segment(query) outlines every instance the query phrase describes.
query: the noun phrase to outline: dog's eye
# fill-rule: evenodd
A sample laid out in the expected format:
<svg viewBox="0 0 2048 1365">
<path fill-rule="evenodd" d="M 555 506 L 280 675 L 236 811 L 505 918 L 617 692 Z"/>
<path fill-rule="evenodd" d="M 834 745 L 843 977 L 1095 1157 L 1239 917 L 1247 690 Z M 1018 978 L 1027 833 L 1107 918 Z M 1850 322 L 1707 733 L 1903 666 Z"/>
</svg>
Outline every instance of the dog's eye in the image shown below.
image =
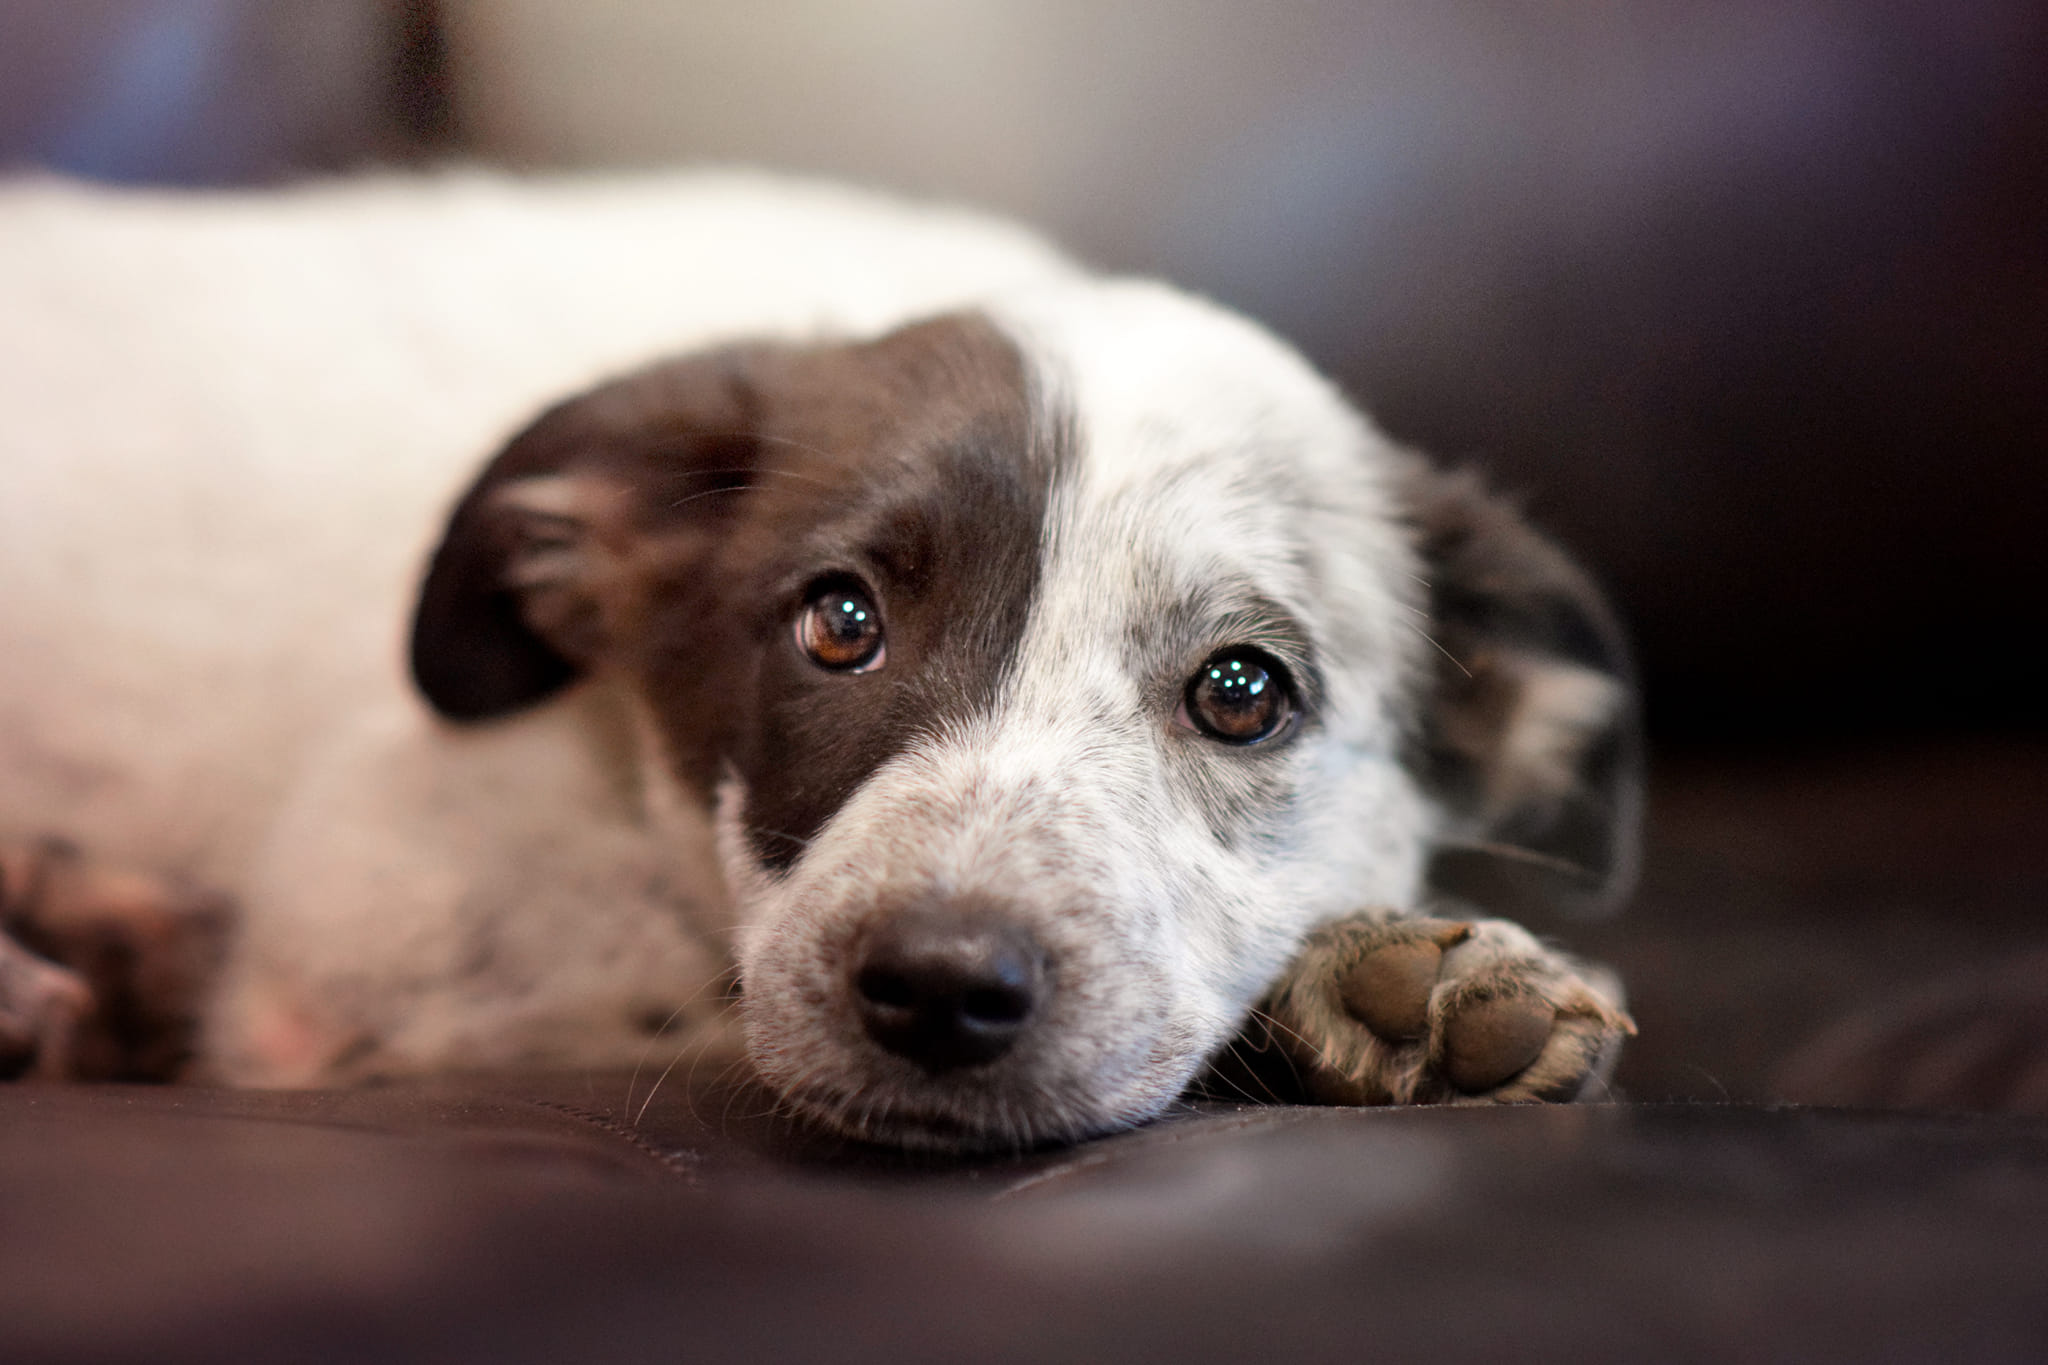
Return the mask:
<svg viewBox="0 0 2048 1365">
<path fill-rule="evenodd" d="M 823 669 L 839 672 L 864 672 L 879 667 L 886 656 L 881 614 L 866 591 L 858 583 L 845 579 L 831 579 L 812 587 L 796 623 L 796 641 L 809 659 Z"/>
<path fill-rule="evenodd" d="M 1208 737 L 1233 745 L 1249 745 L 1270 739 L 1288 729 L 1298 710 L 1285 667 L 1264 652 L 1250 647 L 1237 647 L 1214 654 L 1188 681 L 1178 719 Z"/>
</svg>

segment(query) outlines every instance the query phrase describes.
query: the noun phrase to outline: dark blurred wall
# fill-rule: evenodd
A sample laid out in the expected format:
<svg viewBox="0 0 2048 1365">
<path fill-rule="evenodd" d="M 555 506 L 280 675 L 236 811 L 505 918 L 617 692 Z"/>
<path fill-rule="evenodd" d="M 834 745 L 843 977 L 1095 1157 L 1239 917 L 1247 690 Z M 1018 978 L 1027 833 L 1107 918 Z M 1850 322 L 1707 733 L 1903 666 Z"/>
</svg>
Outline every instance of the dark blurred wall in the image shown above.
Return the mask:
<svg viewBox="0 0 2048 1365">
<path fill-rule="evenodd" d="M 257 182 L 406 158 L 440 131 L 445 117 L 431 10 L 422 0 L 0 0 L 0 168 L 40 167 L 114 181 L 207 185 Z"/>
<path fill-rule="evenodd" d="M 1401 436 L 1485 463 L 1591 559 L 1623 596 L 1643 649 L 1655 722 L 1668 739 L 2025 724 L 2048 720 L 2048 671 L 2034 642 L 2048 627 L 2048 75 L 2048 6 L 1852 3 L 1605 6 L 1564 19 L 1502 21 L 1490 61 L 1437 101 L 1445 112 L 1391 207 L 1353 197 L 1288 282 L 1233 276 L 1223 288 L 1300 314 L 1311 345 Z M 1268 185 L 1268 203 L 1288 202 L 1285 182 Z"/>
<path fill-rule="evenodd" d="M 1718 3 L 1243 4 L 1233 0 L 770 1 L 742 6 L 643 0 L 293 0 L 15 0 L 0 9 L 0 155 L 113 177 L 216 182 L 390 160 L 449 135 L 469 154 L 531 166 L 746 159 L 968 198 L 1035 219 L 1099 262 L 1167 274 L 1261 315 L 1345 381 L 1398 437 L 1490 469 L 1604 574 L 1636 624 L 1658 733 L 1676 741 L 1871 736 L 1937 728 L 2042 727 L 2048 676 L 2033 642 L 2048 626 L 2048 5 L 2001 0 L 1722 0 Z"/>
</svg>

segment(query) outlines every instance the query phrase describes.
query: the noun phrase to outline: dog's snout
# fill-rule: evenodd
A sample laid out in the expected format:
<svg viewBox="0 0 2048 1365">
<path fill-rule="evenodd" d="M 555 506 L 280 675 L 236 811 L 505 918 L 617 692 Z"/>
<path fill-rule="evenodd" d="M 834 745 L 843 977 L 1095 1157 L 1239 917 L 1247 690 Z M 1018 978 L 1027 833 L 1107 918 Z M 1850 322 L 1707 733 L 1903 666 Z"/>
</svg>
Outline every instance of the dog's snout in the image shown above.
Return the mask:
<svg viewBox="0 0 2048 1365">
<path fill-rule="evenodd" d="M 945 909 L 918 909 L 892 913 L 868 934 L 856 963 L 853 982 L 857 1007 L 868 1035 L 883 1047 L 933 1072 L 990 1063 L 1005 1054 L 1029 1027 L 1050 987 L 1043 950 L 1026 931 L 993 915 Z"/>
</svg>

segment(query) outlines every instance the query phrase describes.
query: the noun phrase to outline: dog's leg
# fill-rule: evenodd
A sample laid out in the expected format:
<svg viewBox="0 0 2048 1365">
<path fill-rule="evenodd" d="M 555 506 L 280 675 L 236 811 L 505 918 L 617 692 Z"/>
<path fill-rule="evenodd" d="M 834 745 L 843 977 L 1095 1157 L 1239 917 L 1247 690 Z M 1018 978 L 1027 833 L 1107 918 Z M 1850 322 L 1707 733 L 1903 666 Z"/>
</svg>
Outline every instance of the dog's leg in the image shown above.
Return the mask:
<svg viewBox="0 0 2048 1365">
<path fill-rule="evenodd" d="M 229 920 L 225 901 L 171 880 L 112 869 L 91 861 L 61 839 L 0 844 L 0 1063 L 32 1076 L 54 1078 L 168 1079 L 188 1060 L 201 1004 L 221 960 Z"/>
<path fill-rule="evenodd" d="M 1570 1101 L 1599 1091 L 1633 1023 L 1623 1009 L 1619 981 L 1609 972 L 1555 953 L 1509 921 L 1405 917 L 1382 911 L 1361 913 L 1316 930 L 1263 1007 L 1264 1025 L 1313 1097 L 1341 1105 Z"/>
</svg>

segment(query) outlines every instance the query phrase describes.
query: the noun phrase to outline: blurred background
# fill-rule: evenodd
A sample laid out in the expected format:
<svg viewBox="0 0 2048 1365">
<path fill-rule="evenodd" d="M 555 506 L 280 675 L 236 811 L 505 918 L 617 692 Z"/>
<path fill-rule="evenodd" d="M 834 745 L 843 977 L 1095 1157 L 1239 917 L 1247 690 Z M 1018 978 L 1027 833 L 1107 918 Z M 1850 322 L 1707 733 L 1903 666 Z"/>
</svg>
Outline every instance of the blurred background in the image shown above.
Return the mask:
<svg viewBox="0 0 2048 1365">
<path fill-rule="evenodd" d="M 1614 589 L 1638 640 L 1659 764 L 1646 883 L 1635 914 L 1572 938 L 1619 961 L 1635 983 L 1645 1035 L 1624 1073 L 1638 1093 L 1829 1096 L 1821 1082 L 1851 1074 L 1850 1033 L 1910 1029 L 1944 1085 L 2029 1045 L 2013 1019 L 2048 1037 L 2048 959 L 2025 955 L 2048 931 L 2048 582 L 2048 8 L 2034 0 L 1515 0 L 1511 3 L 1014 0 L 5 0 L 0 5 L 0 163 L 120 181 L 211 186 L 467 159 L 534 168 L 742 162 L 818 172 L 977 203 L 1027 218 L 1100 265 L 1164 275 L 1258 315 L 1300 345 L 1401 439 L 1489 471 Z M 1953 1013 L 1995 996 L 2001 1022 L 1972 1054 Z"/>
</svg>

